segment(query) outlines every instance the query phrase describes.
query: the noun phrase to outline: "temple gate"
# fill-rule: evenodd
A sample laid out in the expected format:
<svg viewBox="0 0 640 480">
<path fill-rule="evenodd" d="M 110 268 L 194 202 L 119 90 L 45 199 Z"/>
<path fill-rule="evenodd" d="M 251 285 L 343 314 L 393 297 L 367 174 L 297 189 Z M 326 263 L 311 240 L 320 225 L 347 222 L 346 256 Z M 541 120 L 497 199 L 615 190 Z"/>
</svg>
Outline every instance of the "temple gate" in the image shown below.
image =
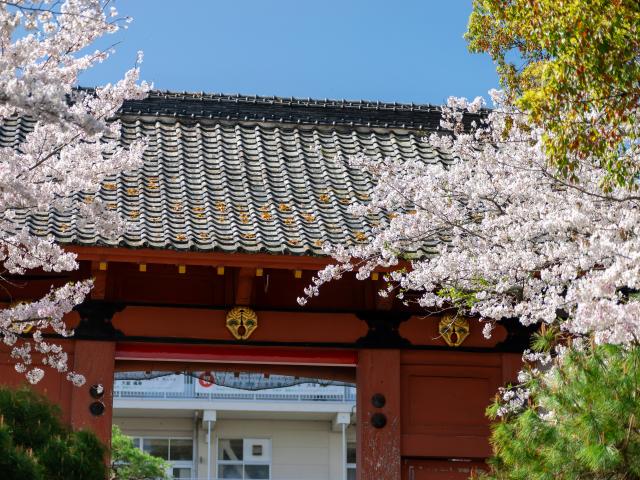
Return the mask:
<svg viewBox="0 0 640 480">
<path fill-rule="evenodd" d="M 132 222 L 133 228 L 121 238 L 112 241 L 75 224 L 73 214 L 52 213 L 28 220 L 36 233 L 51 234 L 78 254 L 82 268 L 68 275 L 32 274 L 27 284 L 3 294 L 5 301 L 36 297 L 69 280 L 93 277 L 96 285 L 89 298 L 67 319 L 76 329 L 75 337 L 63 341 L 74 369 L 87 376 L 87 384 L 79 389 L 49 371 L 39 388 L 61 405 L 66 419 L 76 428 L 92 428 L 105 442 L 110 440 L 113 372 L 133 370 L 153 371 L 240 370 L 353 381 L 357 384 L 358 477 L 362 480 L 421 480 L 466 478 L 489 454 L 489 424 L 483 412 L 500 386 L 515 378 L 529 334 L 514 325 L 500 326 L 490 341 L 483 338 L 478 322 L 462 319 L 454 328 L 446 316 L 425 316 L 425 312 L 376 295 L 384 287 L 383 272 L 376 272 L 365 282 L 348 276 L 329 285 L 303 309 L 295 301 L 316 271 L 331 261 L 321 253 L 323 242 L 361 243 L 384 218 L 370 218 L 365 223 L 347 214 L 348 203 L 368 200 L 373 179 L 336 161 L 339 155 L 363 154 L 447 162 L 447 156 L 430 147 L 420 137 L 439 125 L 439 111 L 428 106 L 153 92 L 147 100 L 126 103 L 121 112 L 124 143 L 140 133 L 150 140 L 143 169 L 105 182 L 98 196 Z M 21 382 L 6 351 L 0 362 L 1 381 L 14 384 Z M 31 126 L 26 120 L 0 132 L 5 142 Z M 91 385 L 104 385 L 105 395 L 94 395 Z M 427 250 L 439 240 L 424 243 Z"/>
</svg>

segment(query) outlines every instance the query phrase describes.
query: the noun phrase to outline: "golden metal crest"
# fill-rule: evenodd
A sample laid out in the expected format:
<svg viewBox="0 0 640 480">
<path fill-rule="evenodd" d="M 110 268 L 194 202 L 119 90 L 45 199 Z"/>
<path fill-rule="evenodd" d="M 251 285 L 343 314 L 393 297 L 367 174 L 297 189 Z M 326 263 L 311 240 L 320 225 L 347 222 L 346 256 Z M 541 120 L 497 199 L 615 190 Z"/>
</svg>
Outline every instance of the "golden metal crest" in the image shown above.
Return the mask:
<svg viewBox="0 0 640 480">
<path fill-rule="evenodd" d="M 20 334 L 28 334 L 34 327 L 33 323 L 29 323 L 17 322 L 12 324 L 11 324 L 9 328 L 13 333 Z"/>
<path fill-rule="evenodd" d="M 258 325 L 258 319 L 256 313 L 248 307 L 236 307 L 229 311 L 226 317 L 226 326 L 232 334 L 237 340 L 245 340 L 249 338 Z"/>
<path fill-rule="evenodd" d="M 444 339 L 448 346 L 457 347 L 461 345 L 468 336 L 470 332 L 470 328 L 468 320 L 465 318 L 449 315 L 445 315 L 439 322 L 439 333 L 443 339 Z"/>
</svg>

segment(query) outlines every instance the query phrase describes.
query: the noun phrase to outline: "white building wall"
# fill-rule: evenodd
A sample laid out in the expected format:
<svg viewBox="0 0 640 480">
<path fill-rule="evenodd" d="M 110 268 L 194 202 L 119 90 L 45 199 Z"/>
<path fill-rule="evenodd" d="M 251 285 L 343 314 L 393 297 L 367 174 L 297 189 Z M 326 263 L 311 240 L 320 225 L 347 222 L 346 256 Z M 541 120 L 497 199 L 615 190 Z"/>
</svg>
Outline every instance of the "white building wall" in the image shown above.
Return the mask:
<svg viewBox="0 0 640 480">
<path fill-rule="evenodd" d="M 254 438 L 266 438 L 272 441 L 271 480 L 342 480 L 342 475 L 344 463 L 341 432 L 332 432 L 331 421 L 266 419 L 262 420 L 244 419 L 218 419 L 212 432 L 211 464 L 212 468 L 211 480 L 216 478 L 217 439 Z M 164 417 L 154 418 L 120 417 L 115 414 L 114 421 L 126 435 L 133 436 L 180 437 L 191 437 L 194 433 L 194 421 L 190 418 L 176 418 Z M 198 427 L 198 442 L 194 464 L 199 479 L 207 479 L 207 459 L 206 428 L 200 423 Z M 351 426 L 347 432 L 347 441 L 355 441 L 355 429 Z"/>
<path fill-rule="evenodd" d="M 216 423 L 214 434 L 216 440 L 220 438 L 267 438 L 271 440 L 272 446 L 272 480 L 322 480 L 339 479 L 335 472 L 340 466 L 342 462 L 341 447 L 341 434 L 332 432 L 330 421 L 265 420 L 220 420 Z M 200 451 L 206 455 L 206 444 L 201 440 Z M 200 465 L 206 467 L 206 456 Z"/>
<path fill-rule="evenodd" d="M 121 417 L 117 416 L 117 412 L 114 413 L 113 423 L 120 427 L 121 431 L 125 434 L 131 436 L 166 437 L 191 437 L 193 433 L 194 425 L 193 419 L 187 418 L 173 418 L 169 416 L 164 416 L 156 418 L 126 417 Z"/>
</svg>

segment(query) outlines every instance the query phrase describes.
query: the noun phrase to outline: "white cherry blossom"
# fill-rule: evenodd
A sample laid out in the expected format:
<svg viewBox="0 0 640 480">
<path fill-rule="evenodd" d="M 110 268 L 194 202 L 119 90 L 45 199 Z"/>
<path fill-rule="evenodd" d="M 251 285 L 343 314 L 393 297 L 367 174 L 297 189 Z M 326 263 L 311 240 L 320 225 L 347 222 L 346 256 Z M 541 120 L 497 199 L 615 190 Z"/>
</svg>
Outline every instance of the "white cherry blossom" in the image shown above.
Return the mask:
<svg viewBox="0 0 640 480">
<path fill-rule="evenodd" d="M 471 128 L 461 125 L 465 113 L 480 111 L 482 100 L 451 99 L 443 111 L 443 126 L 449 133 L 435 133 L 424 139 L 425 148 L 436 148 L 445 162 L 434 165 L 411 159 L 390 158 L 374 159 L 361 155 L 343 159 L 348 168 L 366 169 L 377 181 L 370 202 L 353 206 L 350 213 L 362 217 L 372 213 L 386 215 L 388 221 L 374 230 L 367 244 L 354 246 L 330 245 L 325 250 L 338 261 L 318 274 L 299 303 L 319 294 L 321 285 L 353 269 L 359 279 L 366 279 L 375 268 L 390 270 L 388 291 L 399 290 L 405 301 L 416 301 L 425 309 L 437 310 L 454 306 L 487 322 L 483 331 L 489 336 L 493 323 L 508 318 L 517 318 L 524 324 L 555 324 L 572 336 L 594 335 L 595 341 L 628 344 L 640 339 L 640 300 L 633 294 L 640 289 L 640 196 L 637 191 L 620 189 L 605 191 L 599 186 L 606 173 L 592 159 L 583 159 L 569 181 L 548 167 L 541 140 L 544 133 L 527 123 L 526 115 L 503 103 L 500 92 L 493 91 L 494 108 Z M 423 253 L 426 241 L 439 240 L 436 253 Z M 460 293 L 470 302 L 460 302 Z"/>
<path fill-rule="evenodd" d="M 16 145 L 0 147 L 0 261 L 2 265 L 0 281 L 7 275 L 20 275 L 30 270 L 64 272 L 78 268 L 75 255 L 64 251 L 51 237 L 34 236 L 20 221 L 30 214 L 52 211 L 75 212 L 75 221 L 86 225 L 91 224 L 103 235 L 119 235 L 126 227 L 125 222 L 98 201 L 87 203 L 81 199 L 96 192 L 107 175 L 139 167 L 145 145 L 141 138 L 124 147 L 119 142 L 120 124 L 114 117 L 125 98 L 143 98 L 150 87 L 146 83 L 138 84 L 138 68 L 129 70 L 119 82 L 90 90 L 77 89 L 79 74 L 108 58 L 110 51 L 89 50 L 96 39 L 116 31 L 126 22 L 106 0 L 68 0 L 61 2 L 17 0 L 0 4 L 0 125 L 17 117 L 36 119 L 35 127 Z M 30 367 L 35 361 L 32 355 L 37 354 L 39 363 L 60 372 L 67 372 L 67 355 L 60 346 L 47 340 L 47 334 L 72 335 L 63 321 L 63 316 L 84 300 L 93 283 L 88 280 L 61 286 L 37 301 L 9 305 L 0 312 L 0 339 L 11 348 L 17 371 L 25 374 L 30 383 L 39 382 L 45 373 L 40 367 Z M 80 373 L 68 372 L 66 377 L 76 385 L 85 381 Z"/>
</svg>

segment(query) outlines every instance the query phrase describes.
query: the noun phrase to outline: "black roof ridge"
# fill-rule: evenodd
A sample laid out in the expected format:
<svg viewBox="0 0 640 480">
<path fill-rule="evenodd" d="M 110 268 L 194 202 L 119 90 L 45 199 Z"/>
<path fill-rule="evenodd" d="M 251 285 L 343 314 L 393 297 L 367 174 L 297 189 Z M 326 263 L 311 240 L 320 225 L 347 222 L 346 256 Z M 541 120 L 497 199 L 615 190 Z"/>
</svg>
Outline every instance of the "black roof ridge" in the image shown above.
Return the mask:
<svg viewBox="0 0 640 480">
<path fill-rule="evenodd" d="M 441 107 L 428 104 L 405 103 L 358 100 L 339 100 L 270 96 L 212 93 L 180 92 L 153 90 L 144 100 L 127 100 L 119 111 L 123 115 L 181 118 L 197 121 L 203 120 L 282 124 L 394 129 L 425 131 L 440 131 Z"/>
<path fill-rule="evenodd" d="M 358 107 L 379 109 L 404 110 L 412 111 L 417 110 L 441 111 L 441 106 L 427 103 L 403 102 L 392 102 L 362 99 L 337 99 L 304 97 L 291 97 L 260 95 L 250 95 L 238 93 L 210 92 L 198 92 L 163 90 L 153 90 L 149 92 L 149 96 L 190 100 L 212 101 L 219 102 L 224 101 L 250 103 L 296 105 L 331 107 Z"/>
</svg>

